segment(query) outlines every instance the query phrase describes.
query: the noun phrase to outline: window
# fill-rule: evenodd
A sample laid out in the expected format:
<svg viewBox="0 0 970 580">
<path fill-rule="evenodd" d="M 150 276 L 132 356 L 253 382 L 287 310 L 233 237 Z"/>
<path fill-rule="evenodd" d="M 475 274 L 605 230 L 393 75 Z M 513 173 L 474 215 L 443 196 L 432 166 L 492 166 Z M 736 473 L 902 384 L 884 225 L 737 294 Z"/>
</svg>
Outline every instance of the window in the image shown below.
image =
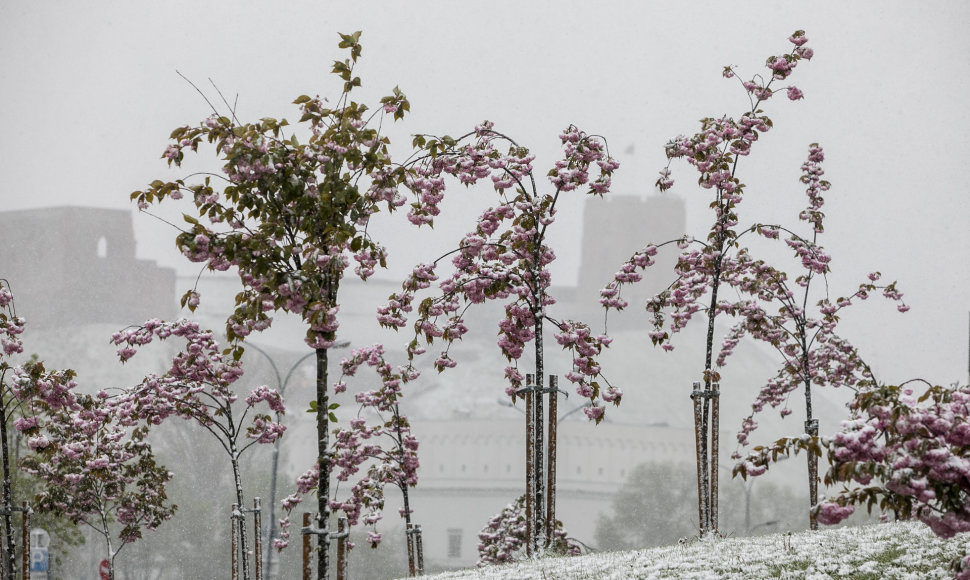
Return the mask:
<svg viewBox="0 0 970 580">
<path fill-rule="evenodd" d="M 105 258 L 107 255 L 107 239 L 103 236 L 98 239 L 97 245 L 97 254 L 99 258 Z"/>
<path fill-rule="evenodd" d="M 452 528 L 447 530 L 448 536 L 448 558 L 456 559 L 461 557 L 462 529 Z"/>
</svg>

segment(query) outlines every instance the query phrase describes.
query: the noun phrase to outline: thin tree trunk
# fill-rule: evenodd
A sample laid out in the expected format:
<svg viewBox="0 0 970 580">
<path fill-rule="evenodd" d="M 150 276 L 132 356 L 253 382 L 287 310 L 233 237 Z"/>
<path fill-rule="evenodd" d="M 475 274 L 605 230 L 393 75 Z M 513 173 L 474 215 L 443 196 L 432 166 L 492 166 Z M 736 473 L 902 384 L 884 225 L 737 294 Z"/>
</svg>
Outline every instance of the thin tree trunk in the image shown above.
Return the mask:
<svg viewBox="0 0 970 580">
<path fill-rule="evenodd" d="M 719 249 L 714 261 L 714 267 L 710 305 L 708 313 L 708 326 L 706 340 L 704 384 L 704 390 L 701 396 L 701 416 L 699 454 L 698 462 L 701 502 L 699 509 L 701 519 L 700 526 L 700 532 L 702 537 L 711 532 L 717 532 L 717 522 L 712 519 L 711 496 L 712 491 L 708 441 L 716 438 L 720 435 L 715 432 L 711 432 L 709 423 L 712 388 L 712 371 L 714 340 L 714 330 L 719 286 L 721 273 L 722 255 Z M 717 443 L 712 443 L 710 447 L 716 447 Z M 722 241 L 718 247 L 723 247 Z"/>
<path fill-rule="evenodd" d="M 329 398 L 327 386 L 328 380 L 328 349 L 319 347 L 316 351 L 317 372 L 316 377 L 317 425 L 318 447 L 318 463 L 319 477 L 317 493 L 318 505 L 317 533 L 318 537 L 318 557 L 317 576 L 318 580 L 328 580 L 330 537 L 329 531 L 330 511 L 329 505 L 331 465 L 329 451 Z"/>
<path fill-rule="evenodd" d="M 238 458 L 239 454 L 236 448 L 234 441 L 230 441 L 230 447 L 231 461 L 238 509 L 240 514 L 233 514 L 233 518 L 238 518 L 238 522 L 233 523 L 234 526 L 238 526 L 238 530 L 241 547 L 241 564 L 243 580 L 251 580 L 248 555 L 249 555 L 249 548 L 247 539 L 245 522 L 242 514 L 245 508 L 243 501 L 243 490 L 241 482 L 241 477 Z M 231 424 L 231 410 L 228 419 Z"/>
<path fill-rule="evenodd" d="M 278 472 L 278 467 L 280 451 L 279 447 L 281 439 L 277 438 L 274 442 L 274 446 L 272 456 L 272 468 L 269 501 L 269 521 L 264 569 L 266 569 L 266 578 L 272 578 L 272 564 L 273 540 L 276 530 L 276 515 L 275 511 L 276 503 L 276 492 Z M 280 422 L 280 415 L 277 413 L 277 422 Z"/>
<path fill-rule="evenodd" d="M 100 510 L 101 524 L 101 530 L 105 538 L 108 551 L 109 577 L 109 580 L 115 580 L 115 557 L 117 555 L 113 549 L 107 516 L 103 508 Z"/>
<path fill-rule="evenodd" d="M 11 493 L 11 477 L 9 463 L 9 448 L 6 427 L 7 423 L 6 404 L 5 400 L 0 399 L 0 445 L 2 445 L 2 457 L 3 479 L 2 491 L 3 529 L 5 543 L 3 563 L 3 575 L 9 580 L 14 580 L 15 558 L 16 558 L 11 519 L 13 508 Z"/>
<path fill-rule="evenodd" d="M 712 408 L 710 432 L 711 432 L 710 463 L 710 511 L 711 531 L 716 534 L 718 533 L 719 483 L 719 384 L 715 381 L 710 392 Z"/>
<path fill-rule="evenodd" d="M 536 366 L 534 411 L 535 435 L 534 447 L 535 451 L 534 477 L 535 481 L 534 514 L 535 525 L 533 531 L 533 544 L 537 550 L 541 548 L 544 535 L 545 512 L 544 491 L 544 458 L 543 454 L 544 440 L 544 417 L 542 388 L 544 380 L 543 340 L 543 328 L 541 312 L 533 313 L 535 324 L 535 348 Z"/>
<path fill-rule="evenodd" d="M 808 353 L 803 329 L 802 344 L 804 381 L 806 405 L 805 433 L 811 437 L 818 437 L 818 422 L 813 416 L 811 385 Z M 818 480 L 818 459 L 814 452 L 810 450 L 807 453 L 807 459 L 810 507 L 814 507 L 818 501 L 818 492 L 817 488 Z M 818 523 L 813 512 L 809 510 L 810 530 L 818 530 Z"/>
</svg>

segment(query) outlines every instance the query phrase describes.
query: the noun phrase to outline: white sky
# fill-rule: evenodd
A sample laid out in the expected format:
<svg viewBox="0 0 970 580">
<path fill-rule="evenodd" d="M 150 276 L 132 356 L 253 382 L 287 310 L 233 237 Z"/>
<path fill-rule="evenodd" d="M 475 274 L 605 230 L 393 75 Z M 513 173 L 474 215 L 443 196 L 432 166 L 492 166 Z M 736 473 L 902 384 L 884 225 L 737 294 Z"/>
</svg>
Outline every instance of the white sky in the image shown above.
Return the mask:
<svg viewBox="0 0 970 580">
<path fill-rule="evenodd" d="M 792 220 L 805 201 L 797 176 L 809 142 L 819 141 L 827 152 L 827 232 L 822 241 L 834 256 L 832 290 L 841 295 L 873 268 L 898 281 L 913 309 L 906 316 L 875 300 L 845 316 L 844 333 L 857 344 L 885 381 L 921 376 L 936 382 L 967 381 L 968 315 L 970 308 L 970 201 L 965 173 L 970 145 L 970 116 L 965 105 L 970 87 L 970 4 L 961 1 L 939 2 L 577 2 L 248 2 L 176 0 L 167 2 L 3 0 L 0 9 L 0 209 L 20 209 L 65 205 L 129 208 L 128 194 L 156 178 L 176 178 L 159 158 L 171 129 L 207 116 L 207 104 L 174 71 L 178 70 L 204 87 L 211 76 L 226 94 L 239 96 L 239 117 L 296 116 L 291 100 L 301 94 L 335 95 L 337 86 L 328 73 L 331 61 L 344 56 L 336 47 L 337 33 L 363 29 L 362 100 L 371 104 L 397 84 L 410 97 L 413 114 L 393 132 L 402 158 L 414 132 L 461 134 L 486 118 L 536 152 L 541 171 L 556 161 L 558 132 L 570 123 L 605 136 L 623 164 L 615 176 L 614 193 L 651 194 L 667 138 L 695 131 L 699 117 L 740 113 L 747 102 L 738 85 L 719 77 L 724 64 L 738 65 L 743 77 L 762 70 L 765 57 L 790 49 L 786 37 L 798 27 L 806 30 L 816 58 L 799 66 L 792 80 L 805 92 L 806 100 L 793 104 L 781 97 L 765 106 L 776 126 L 739 170 L 748 187 L 741 222 Z M 581 199 L 577 195 L 560 212 L 557 283 L 569 283 L 577 277 Z M 140 255 L 186 271 L 184 260 L 174 251 L 170 232 L 145 216 L 136 217 Z M 688 201 L 690 233 L 703 234 L 708 198 L 690 185 L 695 179 L 686 165 L 674 165 L 677 190 Z M 464 204 L 458 226 L 438 225 L 454 239 L 469 226 L 475 204 Z M 388 275 L 399 277 L 405 266 L 428 256 L 403 255 Z"/>
</svg>

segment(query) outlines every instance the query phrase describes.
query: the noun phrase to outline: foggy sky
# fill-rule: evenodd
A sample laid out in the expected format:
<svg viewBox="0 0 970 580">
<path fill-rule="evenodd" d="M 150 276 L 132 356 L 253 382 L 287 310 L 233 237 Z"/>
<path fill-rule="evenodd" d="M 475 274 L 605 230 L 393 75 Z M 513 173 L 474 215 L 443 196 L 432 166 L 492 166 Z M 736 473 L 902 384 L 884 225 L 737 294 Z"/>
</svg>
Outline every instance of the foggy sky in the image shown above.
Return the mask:
<svg viewBox="0 0 970 580">
<path fill-rule="evenodd" d="M 762 71 L 765 57 L 789 50 L 788 34 L 805 28 L 816 57 L 800 65 L 791 79 L 807 96 L 795 104 L 780 96 L 763 107 L 776 124 L 738 171 L 747 187 L 741 222 L 793 220 L 805 202 L 798 174 L 809 143 L 821 142 L 827 153 L 826 232 L 821 242 L 834 256 L 829 282 L 835 295 L 846 294 L 873 269 L 897 281 L 913 310 L 900 316 L 890 304 L 871 299 L 845 316 L 843 330 L 886 381 L 922 376 L 934 382 L 966 381 L 970 267 L 970 208 L 965 173 L 970 149 L 970 118 L 965 105 L 970 84 L 970 41 L 963 28 L 970 19 L 970 5 L 963 2 L 607 2 L 305 2 L 269 3 L 179 0 L 162 3 L 3 0 L 0 11 L 0 210 L 66 205 L 129 208 L 128 195 L 157 178 L 172 179 L 187 172 L 168 170 L 159 158 L 171 130 L 209 115 L 208 105 L 175 71 L 181 72 L 211 94 L 210 76 L 231 99 L 238 94 L 238 114 L 244 121 L 269 116 L 299 117 L 289 103 L 299 94 L 337 95 L 338 85 L 327 71 L 339 52 L 337 32 L 362 30 L 361 99 L 372 104 L 398 84 L 411 100 L 412 114 L 392 130 L 399 160 L 408 155 L 411 132 L 463 134 L 485 118 L 537 153 L 538 175 L 557 159 L 559 132 L 569 124 L 606 137 L 622 165 L 614 177 L 613 194 L 649 194 L 664 160 L 663 144 L 673 136 L 695 132 L 700 117 L 742 113 L 748 101 L 736 82 L 720 78 L 723 65 L 737 65 L 743 78 Z M 552 242 L 557 248 L 556 284 L 567 284 L 577 279 L 581 195 L 563 203 Z M 197 271 L 174 251 L 171 230 L 147 216 L 136 216 L 138 255 L 187 272 Z M 689 233 L 704 235 L 709 198 L 691 185 L 695 180 L 686 164 L 674 164 L 675 193 L 687 200 Z M 481 206 L 453 202 L 446 207 L 461 216 L 454 227 L 440 221 L 435 234 L 453 240 L 470 227 L 477 208 L 493 201 L 485 194 Z M 401 253 L 383 236 L 392 253 L 389 277 L 400 278 L 408 265 L 430 256 Z M 396 240 L 422 240 L 404 226 L 391 226 Z M 468 201 L 470 194 L 455 186 L 451 192 Z"/>
</svg>

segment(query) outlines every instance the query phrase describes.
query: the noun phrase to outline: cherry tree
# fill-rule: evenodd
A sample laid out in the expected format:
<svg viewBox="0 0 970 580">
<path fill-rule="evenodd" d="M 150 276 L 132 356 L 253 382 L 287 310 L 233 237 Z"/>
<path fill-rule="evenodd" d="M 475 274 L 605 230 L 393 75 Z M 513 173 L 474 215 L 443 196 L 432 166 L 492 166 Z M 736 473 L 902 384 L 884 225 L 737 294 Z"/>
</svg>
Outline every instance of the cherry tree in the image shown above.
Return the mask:
<svg viewBox="0 0 970 580">
<path fill-rule="evenodd" d="M 668 351 L 674 348 L 670 341 L 671 335 L 683 330 L 698 311 L 707 314 L 703 386 L 693 393 L 697 439 L 698 503 L 700 535 L 717 532 L 717 458 L 718 450 L 717 405 L 711 408 L 712 400 L 718 396 L 717 384 L 721 378 L 715 367 L 715 318 L 726 309 L 718 295 L 722 285 L 741 269 L 740 264 L 747 253 L 740 247 L 737 208 L 742 201 L 745 187 L 737 173 L 742 158 L 747 156 L 763 134 L 772 128 L 773 123 L 760 107 L 777 93 L 783 91 L 791 101 L 801 100 L 804 95 L 796 85 L 777 86 L 790 78 L 797 64 L 814 56 L 804 32 L 798 30 L 789 39 L 793 47 L 790 52 L 769 57 L 765 64 L 770 76 L 754 75 L 749 81 L 741 81 L 733 67 L 724 67 L 723 77 L 738 78 L 748 97 L 749 105 L 740 117 L 703 118 L 699 131 L 690 136 L 679 136 L 666 143 L 666 154 L 669 160 L 684 159 L 698 172 L 698 185 L 712 192 L 711 208 L 715 217 L 705 240 L 696 240 L 689 236 L 657 244 L 649 244 L 626 261 L 610 283 L 601 292 L 601 304 L 607 309 L 621 310 L 628 305 L 621 295 L 622 286 L 642 280 L 641 271 L 655 263 L 653 258 L 663 246 L 676 244 L 682 251 L 675 266 L 676 278 L 670 286 L 649 301 L 646 308 L 653 316 L 654 329 L 650 334 L 653 343 Z M 662 192 L 673 186 L 669 161 L 656 182 Z"/>
<path fill-rule="evenodd" d="M 875 380 L 869 368 L 851 343 L 835 332 L 843 310 L 880 291 L 885 298 L 899 302 L 897 309 L 905 313 L 908 309 L 894 283 L 879 285 L 880 273 L 872 272 L 853 294 L 832 300 L 828 294 L 827 275 L 830 271 L 831 257 L 817 241 L 823 230 L 822 193 L 830 188 L 830 183 L 822 179 L 823 149 L 817 144 L 811 144 L 807 161 L 802 166 L 801 182 L 807 185 L 808 207 L 799 214 L 799 219 L 811 225 L 811 238 L 803 237 L 784 227 L 758 224 L 748 230 L 776 240 L 786 231 L 786 242 L 805 272 L 791 281 L 785 273 L 761 261 L 753 260 L 744 249 L 739 252 L 731 271 L 725 273 L 725 282 L 751 298 L 733 303 L 722 303 L 719 307 L 739 320 L 724 339 L 716 364 L 721 368 L 744 335 L 772 346 L 782 358 L 783 363 L 777 375 L 761 389 L 752 407 L 753 413 L 743 421 L 738 437 L 740 446 L 748 446 L 748 438 L 758 425 L 754 416 L 766 407 L 781 407 L 781 417 L 792 413 L 787 404 L 790 394 L 800 387 L 804 390 L 806 416 L 805 433 L 812 437 L 818 437 L 818 420 L 813 416 L 812 387 L 854 388 Z M 809 507 L 817 504 L 817 454 L 808 453 Z M 809 302 L 813 281 L 820 278 L 825 281 L 823 297 L 816 303 L 817 313 L 811 312 Z M 769 304 L 777 306 L 777 313 L 765 310 Z M 817 530 L 817 522 L 810 516 L 810 527 Z M 734 459 L 741 459 L 741 452 L 735 452 Z M 757 467 L 747 472 L 757 475 Z M 743 463 L 737 472 L 747 469 Z"/>
<path fill-rule="evenodd" d="M 73 380 L 64 381 L 65 375 L 46 373 L 38 363 L 14 378 L 17 397 L 30 401 L 29 410 L 14 426 L 26 437 L 31 453 L 21 460 L 21 469 L 44 482 L 44 488 L 34 499 L 38 510 L 57 513 L 73 522 L 87 525 L 104 538 L 108 554 L 110 579 L 114 580 L 115 560 L 123 548 L 141 538 L 143 529 L 153 530 L 169 519 L 177 508 L 167 501 L 165 489 L 173 474 L 156 463 L 151 446 L 146 442 L 147 428 L 129 429 L 122 424 L 115 408 L 105 403 L 104 397 L 72 393 Z"/>
<path fill-rule="evenodd" d="M 235 349 L 234 356 L 241 356 L 242 342 L 251 333 L 269 328 L 274 310 L 300 315 L 306 327 L 306 343 L 316 353 L 317 468 L 317 527 L 309 531 L 318 535 L 318 579 L 328 577 L 330 532 L 329 490 L 331 469 L 329 420 L 328 349 L 335 344 L 338 322 L 340 282 L 353 256 L 356 275 L 365 280 L 386 263 L 387 250 L 371 236 L 370 217 L 384 207 L 390 212 L 407 202 L 397 189 L 409 172 L 391 161 L 388 138 L 381 132 L 384 118 L 401 119 L 411 106 L 397 87 L 374 111 L 350 98 L 354 89 L 362 84 L 353 71 L 362 50 L 358 33 L 341 35 L 340 48 L 349 49 L 348 59 L 334 62 L 332 70 L 344 87 L 336 101 L 303 95 L 296 99 L 307 135 L 287 131 L 288 121 L 269 118 L 242 124 L 233 110 L 222 116 L 216 111 L 199 125 L 177 128 L 163 157 L 178 167 L 187 152 L 195 152 L 203 142 L 211 143 L 224 163 L 221 174 L 196 175 L 196 180 L 153 181 L 147 189 L 131 194 L 143 211 L 155 203 L 189 197 L 199 217 L 185 216 L 190 228 L 177 235 L 176 244 L 190 261 L 204 263 L 210 270 L 225 271 L 235 269 L 243 286 L 225 330 Z M 192 290 L 183 297 L 183 304 L 193 308 L 200 296 Z"/>
<path fill-rule="evenodd" d="M 15 473 L 10 467 L 19 465 L 20 445 L 25 433 L 32 435 L 39 431 L 45 411 L 61 412 L 65 409 L 75 409 L 78 404 L 73 392 L 76 386 L 74 370 L 48 370 L 35 356 L 19 365 L 12 359 L 23 352 L 23 344 L 20 337 L 25 328 L 25 320 L 17 315 L 9 283 L 0 278 L 0 443 L 3 473 L 2 492 L 3 551 L 4 557 L 0 566 L 4 579 L 13 579 L 16 569 L 16 555 L 12 515 L 23 508 L 14 505 L 13 493 Z M 47 483 L 43 480 L 28 477 L 27 492 Z M 63 528 L 59 530 L 61 539 L 76 542 L 78 536 L 69 534 Z M 16 429 L 18 434 L 12 451 L 9 427 Z"/>
<path fill-rule="evenodd" d="M 19 401 L 8 385 L 8 374 L 15 372 L 16 366 L 7 361 L 9 357 L 23 352 L 23 346 L 20 337 L 24 330 L 25 321 L 17 316 L 12 294 L 7 281 L 0 278 L 0 350 L 0 405 L 0 458 L 3 470 L 2 497 L 4 548 L 5 557 L 2 563 L 3 578 L 12 578 L 15 562 L 15 551 L 11 516 L 14 510 L 11 488 L 10 449 L 8 438 L 8 420 L 12 420 L 13 412 Z"/>
<path fill-rule="evenodd" d="M 135 355 L 138 349 L 156 340 L 163 341 L 173 337 L 184 339 L 184 348 L 173 357 L 171 367 L 162 375 L 150 374 L 138 385 L 109 400 L 108 405 L 117 413 L 119 422 L 124 426 L 142 428 L 158 425 L 170 417 L 177 417 L 196 422 L 216 438 L 229 458 L 233 477 L 236 505 L 239 510 L 245 510 L 244 492 L 240 468 L 240 457 L 256 444 L 274 444 L 286 428 L 276 419 L 286 411 L 282 399 L 277 390 L 257 385 L 248 395 L 241 413 L 235 414 L 234 405 L 238 398 L 233 386 L 244 375 L 242 362 L 230 356 L 217 342 L 212 331 L 202 330 L 197 323 L 184 319 L 168 323 L 153 318 L 141 326 L 126 329 L 113 335 L 112 343 L 119 347 L 118 354 L 123 363 Z M 250 554 L 246 526 L 239 526 L 241 550 L 244 555 Z M 243 579 L 250 579 L 248 555 L 242 558 Z M 260 412 L 257 406 L 263 404 L 266 411 Z M 241 511 L 233 517 L 243 518 Z"/>
<path fill-rule="evenodd" d="M 33 424 L 37 419 L 25 420 L 22 416 L 29 406 L 32 395 L 36 394 L 53 406 L 73 405 L 73 398 L 69 391 L 75 387 L 73 371 L 47 371 L 42 363 L 32 359 L 24 364 L 16 364 L 12 358 L 24 352 L 21 336 L 25 329 L 25 320 L 17 315 L 13 296 L 8 280 L 0 279 L 0 459 L 3 471 L 2 494 L 3 549 L 5 556 L 0 564 L 4 578 L 12 579 L 16 569 L 16 555 L 12 516 L 16 509 L 12 495 L 11 449 L 7 431 L 11 424 L 17 427 Z M 41 385 L 40 389 L 29 390 L 30 384 Z"/>
<path fill-rule="evenodd" d="M 400 405 L 404 386 L 419 376 L 413 368 L 403 367 L 395 368 L 385 360 L 384 346 L 378 344 L 353 351 L 351 357 L 342 361 L 340 378 L 332 385 L 335 395 L 347 391 L 349 378 L 354 377 L 362 366 L 372 368 L 379 378 L 381 387 L 356 393 L 355 400 L 359 406 L 357 417 L 349 421 L 349 426 L 335 429 L 331 452 L 336 483 L 329 508 L 344 513 L 350 527 L 360 524 L 373 527 L 366 538 L 374 549 L 383 538 L 375 526 L 383 516 L 386 485 L 393 485 L 401 491 L 404 502 L 400 512 L 408 530 L 412 525 L 409 489 L 417 484 L 418 454 L 418 441 L 411 432 L 409 421 L 401 412 Z M 314 468 L 299 477 L 297 492 L 284 500 L 284 506 L 289 512 L 302 501 L 302 496 L 316 489 L 320 471 Z M 288 545 L 290 518 L 285 518 L 280 521 L 282 531 L 281 538 L 275 541 L 277 548 L 282 549 Z M 345 483 L 351 486 L 345 498 L 340 496 L 340 486 Z"/>
<path fill-rule="evenodd" d="M 407 316 L 417 307 L 413 337 L 407 348 L 410 361 L 427 351 L 421 344 L 442 341 L 445 346 L 433 364 L 439 372 L 458 364 L 449 355 L 450 346 L 468 332 L 464 316 L 470 306 L 492 300 L 505 302 L 505 317 L 499 323 L 498 348 L 512 364 L 505 369 L 506 393 L 514 400 L 530 391 L 539 393 L 529 410 L 534 412 L 536 458 L 527 476 L 528 510 L 534 517 L 532 548 L 537 550 L 543 526 L 542 457 L 542 382 L 544 375 L 544 323 L 552 324 L 557 342 L 572 354 L 573 369 L 565 375 L 591 404 L 584 411 L 591 420 L 602 421 L 605 409 L 601 402 L 619 404 L 623 392 L 605 380 L 596 358 L 610 342 L 609 336 L 594 334 L 585 323 L 551 317 L 549 310 L 556 300 L 549 292 L 551 277 L 549 267 L 556 257 L 547 240 L 548 228 L 554 223 L 560 196 L 576 190 L 600 196 L 609 191 L 612 173 L 620 164 L 608 154 L 605 140 L 570 126 L 559 135 L 564 155 L 548 173 L 547 189 L 540 188 L 533 169 L 534 154 L 485 122 L 460 138 L 419 136 L 413 142 L 426 153 L 414 164 L 414 173 L 405 182 L 418 196 L 407 217 L 417 225 L 434 225 L 449 175 L 467 186 L 489 181 L 498 197 L 498 204 L 483 211 L 474 229 L 461 238 L 458 248 L 430 263 L 418 264 L 402 285 L 402 290 L 391 295 L 388 304 L 378 310 L 378 320 L 383 326 L 396 329 L 407 327 Z M 534 348 L 536 385 L 527 385 L 517 365 L 530 341 Z M 419 300 L 418 295 L 438 279 L 438 269 L 449 256 L 453 271 L 438 284 L 438 292 Z"/>
<path fill-rule="evenodd" d="M 824 479 L 826 486 L 843 486 L 838 492 L 822 500 L 813 509 L 819 522 L 826 525 L 837 524 L 852 514 L 857 506 L 865 506 L 870 513 L 876 506 L 887 516 L 890 512 L 898 519 L 916 518 L 929 526 L 936 535 L 947 539 L 970 529 L 970 386 L 943 387 L 917 379 L 894 385 L 863 382 L 849 404 L 850 416 L 832 438 L 803 437 L 783 438 L 770 445 L 755 447 L 746 459 L 748 476 L 761 473 L 782 457 L 803 452 L 827 456 L 829 467 Z M 952 564 L 955 578 L 970 579 L 970 554 L 965 554 Z"/>
</svg>

